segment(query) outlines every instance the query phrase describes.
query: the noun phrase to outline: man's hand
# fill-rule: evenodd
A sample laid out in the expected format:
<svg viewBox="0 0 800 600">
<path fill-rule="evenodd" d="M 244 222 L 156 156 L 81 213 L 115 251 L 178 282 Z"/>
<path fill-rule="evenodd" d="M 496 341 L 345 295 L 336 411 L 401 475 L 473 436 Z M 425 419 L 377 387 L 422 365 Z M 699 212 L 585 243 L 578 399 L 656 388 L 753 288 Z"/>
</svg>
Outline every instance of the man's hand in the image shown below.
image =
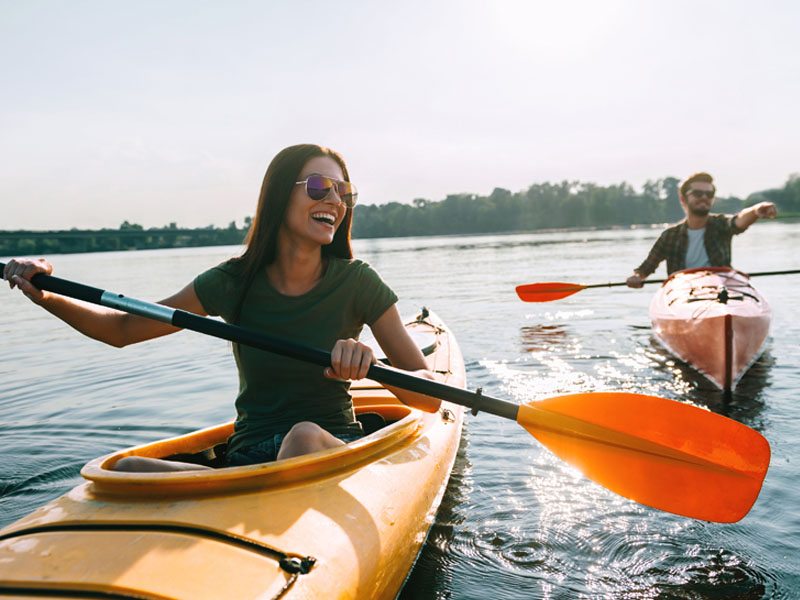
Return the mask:
<svg viewBox="0 0 800 600">
<path fill-rule="evenodd" d="M 755 215 L 759 218 L 766 218 L 775 219 L 777 215 L 777 208 L 774 203 L 770 202 L 761 202 L 753 206 Z"/>
<path fill-rule="evenodd" d="M 777 215 L 777 209 L 774 203 L 764 201 L 743 209 L 736 215 L 734 225 L 742 231 L 746 230 L 747 228 L 761 218 L 767 218 L 774 219 Z"/>
<path fill-rule="evenodd" d="M 626 281 L 626 286 L 633 288 L 639 288 L 643 287 L 643 278 L 637 273 L 633 273 Z"/>
</svg>

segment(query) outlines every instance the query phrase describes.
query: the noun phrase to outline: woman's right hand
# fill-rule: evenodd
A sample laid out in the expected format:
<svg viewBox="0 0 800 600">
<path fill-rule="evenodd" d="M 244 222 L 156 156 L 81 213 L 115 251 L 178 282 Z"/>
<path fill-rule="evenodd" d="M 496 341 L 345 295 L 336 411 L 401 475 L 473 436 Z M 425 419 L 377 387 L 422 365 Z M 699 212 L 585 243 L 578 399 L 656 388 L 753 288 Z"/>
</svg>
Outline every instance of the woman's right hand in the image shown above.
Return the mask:
<svg viewBox="0 0 800 600">
<path fill-rule="evenodd" d="M 3 278 L 7 280 L 11 289 L 18 287 L 23 294 L 35 303 L 40 304 L 47 297 L 47 293 L 35 287 L 30 281 L 33 276 L 40 273 L 50 275 L 53 270 L 52 265 L 46 260 L 42 258 L 38 259 L 11 259 L 6 265 L 3 271 Z"/>
<path fill-rule="evenodd" d="M 3 277 L 7 279 L 11 288 L 17 287 L 31 300 L 81 333 L 91 338 L 119 348 L 172 333 L 181 329 L 170 324 L 103 306 L 98 306 L 62 295 L 43 291 L 34 286 L 30 280 L 39 273 L 49 275 L 54 271 L 52 266 L 46 259 L 12 259 L 3 270 Z M 175 308 L 203 316 L 207 314 L 195 292 L 192 281 L 182 289 L 159 303 L 165 306 Z"/>
<path fill-rule="evenodd" d="M 331 366 L 324 369 L 323 374 L 326 378 L 333 379 L 355 380 L 365 378 L 370 367 L 376 360 L 370 346 L 353 339 L 340 339 L 335 344 L 331 352 Z"/>
</svg>

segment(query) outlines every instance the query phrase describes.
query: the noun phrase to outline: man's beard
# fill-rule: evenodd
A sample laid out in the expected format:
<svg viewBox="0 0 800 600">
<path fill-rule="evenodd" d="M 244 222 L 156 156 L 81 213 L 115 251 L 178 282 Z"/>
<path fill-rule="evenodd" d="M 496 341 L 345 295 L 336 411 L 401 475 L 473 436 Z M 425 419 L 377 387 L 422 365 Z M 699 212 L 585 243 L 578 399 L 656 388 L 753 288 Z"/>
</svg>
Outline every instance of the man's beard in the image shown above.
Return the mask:
<svg viewBox="0 0 800 600">
<path fill-rule="evenodd" d="M 693 208 L 689 208 L 689 212 L 694 216 L 703 217 L 707 216 L 710 212 L 710 207 L 695 207 Z"/>
</svg>

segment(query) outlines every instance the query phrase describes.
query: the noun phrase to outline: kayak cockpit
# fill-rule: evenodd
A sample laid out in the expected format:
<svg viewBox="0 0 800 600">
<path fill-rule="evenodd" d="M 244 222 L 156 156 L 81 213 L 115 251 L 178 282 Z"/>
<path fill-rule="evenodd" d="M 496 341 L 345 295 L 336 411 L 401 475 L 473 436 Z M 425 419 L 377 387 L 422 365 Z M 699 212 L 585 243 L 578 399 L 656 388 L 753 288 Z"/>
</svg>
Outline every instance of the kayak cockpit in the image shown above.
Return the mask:
<svg viewBox="0 0 800 600">
<path fill-rule="evenodd" d="M 227 440 L 195 452 L 179 452 L 162 458 L 166 460 L 189 464 L 193 464 L 217 469 L 228 467 L 226 458 L 228 445 Z M 373 433 L 396 421 L 398 415 L 394 414 L 384 416 L 385 411 L 374 410 L 369 412 L 357 412 L 356 417 L 361 424 L 365 436 Z M 402 411 L 402 417 L 406 416 L 406 411 Z M 398 412 L 392 409 L 392 413 Z M 386 419 L 393 419 L 391 422 Z"/>
<path fill-rule="evenodd" d="M 362 438 L 341 447 L 279 461 L 238 467 L 224 467 L 224 449 L 227 439 L 233 432 L 233 422 L 212 427 L 185 435 L 119 451 L 93 460 L 86 464 L 81 471 L 83 477 L 93 482 L 95 491 L 102 494 L 123 495 L 181 495 L 231 493 L 261 488 L 292 485 L 309 480 L 341 474 L 392 453 L 410 443 L 421 434 L 426 420 L 437 415 L 428 415 L 399 403 L 385 403 L 389 399 L 380 394 L 373 399 L 381 403 L 371 404 L 364 403 L 370 398 L 361 395 L 359 404 L 355 408 L 357 417 L 369 427 L 369 423 L 384 425 Z M 146 473 L 117 471 L 112 468 L 121 458 L 135 456 L 165 459 L 217 467 L 209 470 Z"/>
<path fill-rule="evenodd" d="M 398 453 L 415 443 L 437 422 L 449 422 L 448 412 L 424 413 L 405 405 L 379 383 L 367 378 L 352 382 L 350 391 L 356 415 L 367 435 L 341 447 L 278 461 L 237 467 L 226 467 L 224 453 L 227 440 L 233 432 L 233 421 L 173 438 L 126 449 L 92 460 L 81 471 L 82 476 L 92 482 L 92 492 L 102 495 L 140 496 L 162 496 L 208 494 L 223 494 L 296 485 L 313 480 L 339 476 Z M 430 321 L 434 317 L 424 308 L 420 315 L 406 324 L 407 330 L 425 357 L 432 371 L 449 377 L 451 356 L 447 330 Z M 135 472 L 114 470 L 114 466 L 120 459 L 131 456 L 166 459 L 214 467 L 209 469 L 162 472 Z M 373 346 L 376 358 L 382 362 L 386 359 L 368 332 L 361 341 Z"/>
</svg>

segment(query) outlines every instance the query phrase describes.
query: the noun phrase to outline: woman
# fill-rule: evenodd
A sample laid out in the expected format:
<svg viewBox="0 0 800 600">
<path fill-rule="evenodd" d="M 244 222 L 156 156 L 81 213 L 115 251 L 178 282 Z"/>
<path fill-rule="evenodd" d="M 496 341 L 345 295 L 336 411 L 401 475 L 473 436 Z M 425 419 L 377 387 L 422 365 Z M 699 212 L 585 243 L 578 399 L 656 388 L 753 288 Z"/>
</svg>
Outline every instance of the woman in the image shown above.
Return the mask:
<svg viewBox="0 0 800 600">
<path fill-rule="evenodd" d="M 258 205 L 243 254 L 205 272 L 161 304 L 202 315 L 220 315 L 226 321 L 289 338 L 314 347 L 331 348 L 332 362 L 326 369 L 244 346 L 233 347 L 240 378 L 235 431 L 228 441 L 227 463 L 232 466 L 282 459 L 340 446 L 363 435 L 349 396 L 349 380 L 364 378 L 375 359 L 370 348 L 356 339 L 366 323 L 393 365 L 432 380 L 422 355 L 405 330 L 396 306 L 397 296 L 365 262 L 351 259 L 350 232 L 353 208 L 357 195 L 342 158 L 330 149 L 306 144 L 287 147 L 274 158 L 265 174 Z M 52 266 L 45 260 L 9 260 L 3 273 L 12 288 L 17 287 L 30 299 L 85 335 L 120 348 L 178 331 L 177 327 L 110 309 L 89 305 L 36 289 L 29 281 L 36 273 L 52 274 Z M 129 456 L 117 462 L 116 469 L 141 471 L 186 470 L 202 468 L 195 465 Z M 401 401 L 432 413 L 439 409 L 439 399 L 399 389 L 391 389 Z"/>
</svg>

